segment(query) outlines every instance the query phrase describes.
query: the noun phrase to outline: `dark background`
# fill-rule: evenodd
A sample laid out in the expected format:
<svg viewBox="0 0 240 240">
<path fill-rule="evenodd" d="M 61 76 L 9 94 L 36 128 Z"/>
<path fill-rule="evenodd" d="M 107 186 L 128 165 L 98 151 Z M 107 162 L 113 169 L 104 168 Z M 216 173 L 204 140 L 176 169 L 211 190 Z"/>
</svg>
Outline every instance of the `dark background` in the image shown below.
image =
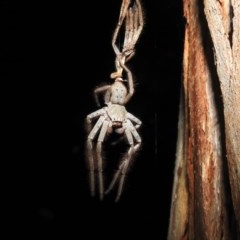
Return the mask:
<svg viewBox="0 0 240 240">
<path fill-rule="evenodd" d="M 126 237 L 143 235 L 149 239 L 156 238 L 160 240 L 166 239 L 169 217 L 177 135 L 177 125 L 180 85 L 182 74 L 183 29 L 184 24 L 181 0 L 143 0 L 142 4 L 145 11 L 145 23 L 143 32 L 136 46 L 136 54 L 129 62 L 128 66 L 132 71 L 136 83 L 134 96 L 126 106 L 127 110 L 142 120 L 143 124 L 139 131 L 142 138 L 142 147 L 129 172 L 120 202 L 114 203 L 115 192 L 114 191 L 101 202 L 96 198 L 90 198 L 88 186 L 86 163 L 84 158 L 86 134 L 84 123 L 86 115 L 98 109 L 92 96 L 93 88 L 103 83 L 110 83 L 110 73 L 114 71 L 114 55 L 111 44 L 111 39 L 119 14 L 121 0 L 88 1 L 77 3 L 36 3 L 26 6 L 7 0 L 1 2 L 1 8 L 3 20 L 1 24 L 1 74 L 18 92 L 15 103 L 16 115 L 22 120 L 21 133 L 27 140 L 23 140 L 19 135 L 16 139 L 24 145 L 24 158 L 29 159 L 20 178 L 26 178 L 25 184 L 26 194 L 24 195 L 21 184 L 17 195 L 25 204 L 22 213 L 26 215 L 34 236 L 44 240 L 49 237 L 66 235 L 69 239 L 81 239 Z M 115 172 L 111 156 L 120 157 L 122 149 L 118 149 L 105 157 L 106 178 Z M 21 95 L 17 90 L 21 86 Z M 71 115 L 71 124 L 68 123 Z"/>
</svg>

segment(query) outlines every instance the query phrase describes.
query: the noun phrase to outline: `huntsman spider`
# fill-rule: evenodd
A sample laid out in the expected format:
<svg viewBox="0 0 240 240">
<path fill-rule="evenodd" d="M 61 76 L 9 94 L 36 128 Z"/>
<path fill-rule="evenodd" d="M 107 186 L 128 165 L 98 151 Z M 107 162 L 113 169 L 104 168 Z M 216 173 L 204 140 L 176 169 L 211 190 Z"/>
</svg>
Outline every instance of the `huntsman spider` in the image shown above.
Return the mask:
<svg viewBox="0 0 240 240">
<path fill-rule="evenodd" d="M 95 89 L 94 94 L 98 106 L 101 106 L 97 95 L 102 94 L 105 106 L 100 109 L 89 114 L 86 119 L 87 125 L 89 130 L 89 134 L 87 138 L 87 158 L 89 169 L 90 192 L 92 196 L 95 196 L 96 188 L 99 188 L 98 189 L 100 201 L 104 199 L 104 194 L 108 194 L 118 182 L 117 194 L 115 199 L 116 203 L 119 200 L 122 193 L 125 179 L 130 163 L 141 144 L 141 138 L 137 130 L 141 126 L 141 121 L 131 113 L 127 112 L 125 106 L 134 94 L 134 84 L 131 70 L 124 64 L 131 59 L 134 54 L 135 45 L 139 37 L 143 27 L 143 14 L 141 5 L 139 0 L 134 0 L 133 4 L 130 7 L 130 0 L 123 0 L 121 7 L 118 23 L 115 29 L 112 40 L 112 46 L 116 56 L 115 64 L 116 70 L 110 77 L 115 81 L 111 84 L 102 86 Z M 122 136 L 126 139 L 129 146 L 128 150 L 119 165 L 118 169 L 114 175 L 106 191 L 104 186 L 103 171 L 103 144 L 107 136 L 112 133 L 112 131 Z M 122 49 L 119 49 L 116 44 L 120 29 L 125 20 L 125 31 Z M 123 79 L 123 73 L 125 74 L 127 79 Z M 95 178 L 97 179 L 97 187 L 96 187 Z"/>
</svg>

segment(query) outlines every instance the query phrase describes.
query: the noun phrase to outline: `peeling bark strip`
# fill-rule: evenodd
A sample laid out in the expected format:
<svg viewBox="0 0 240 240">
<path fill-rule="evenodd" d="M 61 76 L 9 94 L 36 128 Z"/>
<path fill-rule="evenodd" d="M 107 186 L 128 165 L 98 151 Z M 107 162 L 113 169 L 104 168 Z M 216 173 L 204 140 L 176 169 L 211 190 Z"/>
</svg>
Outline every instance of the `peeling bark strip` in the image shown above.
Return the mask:
<svg viewBox="0 0 240 240">
<path fill-rule="evenodd" d="M 215 51 L 217 71 L 221 86 L 223 98 L 225 125 L 226 144 L 228 165 L 230 182 L 234 209 L 237 220 L 239 230 L 240 232 L 240 0 L 231 0 L 232 5 L 227 1 L 221 0 L 222 3 L 228 4 L 227 8 L 232 9 L 232 28 L 230 34 L 226 31 L 224 19 L 226 19 L 222 10 L 222 6 L 219 1 L 213 0 L 204 0 L 205 12 L 209 28 L 213 42 L 214 51 Z"/>
<path fill-rule="evenodd" d="M 223 173 L 222 152 L 220 138 L 220 129 L 218 124 L 217 107 L 215 102 L 214 93 L 210 71 L 203 42 L 205 32 L 203 31 L 204 27 L 200 17 L 199 0 L 184 0 L 184 14 L 187 22 L 185 35 L 184 58 L 183 66 L 184 108 L 180 107 L 179 124 L 178 141 L 174 183 L 168 236 L 168 240 L 181 240 L 185 239 L 194 240 L 215 240 L 230 239 L 228 227 L 228 219 L 225 202 L 226 194 L 223 181 Z"/>
<path fill-rule="evenodd" d="M 183 94 L 181 94 L 180 106 L 179 111 L 178 134 L 177 148 L 176 155 L 176 162 L 174 176 L 174 185 L 172 193 L 172 198 L 170 220 L 169 230 L 168 237 L 169 240 L 174 239 L 187 239 L 186 237 L 188 222 L 188 202 L 187 179 L 187 171 L 186 173 L 187 156 L 185 140 L 186 140 L 186 122 L 184 114 L 184 104 Z"/>
</svg>

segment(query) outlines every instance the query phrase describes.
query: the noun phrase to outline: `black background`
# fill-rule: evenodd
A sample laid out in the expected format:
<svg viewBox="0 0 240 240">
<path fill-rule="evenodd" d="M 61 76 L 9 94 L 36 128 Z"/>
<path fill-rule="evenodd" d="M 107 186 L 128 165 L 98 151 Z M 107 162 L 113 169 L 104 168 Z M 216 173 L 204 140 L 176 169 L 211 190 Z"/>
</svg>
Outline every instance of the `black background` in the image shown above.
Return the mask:
<svg viewBox="0 0 240 240">
<path fill-rule="evenodd" d="M 149 239 L 166 239 L 169 218 L 177 135 L 177 125 L 180 84 L 182 73 L 183 29 L 184 25 L 181 0 L 142 0 L 145 13 L 145 23 L 143 32 L 136 46 L 136 54 L 129 62 L 136 83 L 134 96 L 125 108 L 143 121 L 140 131 L 143 143 L 139 154 L 134 161 L 128 175 L 122 197 L 118 203 L 114 203 L 115 191 L 101 202 L 96 198 L 91 198 L 88 189 L 86 162 L 84 157 L 86 134 L 84 123 L 86 115 L 98 109 L 91 94 L 94 88 L 103 83 L 110 83 L 110 73 L 114 71 L 114 55 L 111 44 L 112 35 L 118 18 L 121 0 L 107 0 L 105 1 L 88 1 L 56 3 L 39 2 L 26 6 L 10 1 L 2 1 L 1 8 L 3 20 L 1 26 L 1 74 L 9 83 L 14 85 L 19 103 L 14 104 L 18 115 L 26 127 L 21 132 L 27 141 L 23 143 L 24 147 L 24 157 L 29 160 L 21 177 L 27 176 L 25 184 L 26 194 L 20 188 L 16 197 L 24 199 L 26 206 L 21 214 L 26 214 L 33 232 L 33 238 L 45 239 L 50 236 L 62 236 L 66 233 L 69 239 L 81 239 L 126 237 L 143 235 Z M 114 173 L 110 160 L 106 155 L 105 162 L 107 176 Z M 112 155 L 118 157 L 123 153 L 118 149 Z M 25 105 L 26 116 L 19 108 Z M 17 90 L 21 85 L 21 95 Z M 19 136 L 19 142 L 23 140 Z"/>
</svg>

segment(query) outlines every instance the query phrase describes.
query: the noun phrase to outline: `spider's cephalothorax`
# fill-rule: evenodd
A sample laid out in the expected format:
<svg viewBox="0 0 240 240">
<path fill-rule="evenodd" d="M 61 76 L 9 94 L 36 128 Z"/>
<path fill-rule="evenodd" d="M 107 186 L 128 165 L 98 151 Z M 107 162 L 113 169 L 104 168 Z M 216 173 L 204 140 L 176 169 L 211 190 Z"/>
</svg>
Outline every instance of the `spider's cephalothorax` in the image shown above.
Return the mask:
<svg viewBox="0 0 240 240">
<path fill-rule="evenodd" d="M 140 0 L 131 0 L 135 3 L 130 8 L 130 0 L 122 0 L 122 4 L 120 12 L 119 20 L 113 35 L 112 44 L 116 57 L 115 63 L 116 71 L 111 74 L 111 78 L 115 81 L 111 84 L 102 86 L 95 89 L 95 98 L 98 106 L 100 107 L 100 103 L 98 97 L 99 94 L 103 94 L 103 97 L 105 106 L 87 116 L 87 121 L 88 129 L 90 129 L 87 141 L 87 158 L 89 166 L 89 178 L 91 195 L 94 196 L 96 191 L 95 176 L 95 172 L 97 181 L 99 195 L 101 200 L 103 199 L 104 195 L 110 192 L 118 181 L 118 186 L 117 195 L 115 200 L 118 201 L 122 193 L 125 177 L 131 161 L 134 155 L 139 148 L 141 143 L 141 138 L 137 130 L 141 124 L 140 120 L 126 110 L 125 106 L 132 96 L 134 92 L 134 86 L 131 72 L 125 64 L 134 54 L 134 48 L 137 41 L 142 30 L 143 24 L 143 15 Z M 102 151 L 103 143 L 107 135 L 113 132 L 115 132 L 126 139 L 129 146 L 128 150 L 119 165 L 118 169 L 115 174 L 106 191 L 105 190 L 103 176 Z M 116 42 L 120 29 L 125 20 L 125 34 L 123 46 L 121 50 L 117 47 Z M 122 76 L 123 70 L 127 75 L 127 80 L 123 80 Z"/>
</svg>

